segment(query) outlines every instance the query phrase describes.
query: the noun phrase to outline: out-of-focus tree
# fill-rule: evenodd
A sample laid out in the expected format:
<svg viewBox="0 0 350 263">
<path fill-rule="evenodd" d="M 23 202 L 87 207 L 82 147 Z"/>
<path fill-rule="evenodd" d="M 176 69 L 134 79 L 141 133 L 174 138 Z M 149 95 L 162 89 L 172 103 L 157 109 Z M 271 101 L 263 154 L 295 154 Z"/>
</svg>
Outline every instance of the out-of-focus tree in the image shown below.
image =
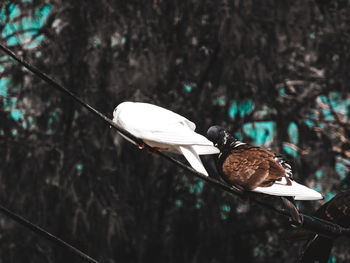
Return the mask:
<svg viewBox="0 0 350 263">
<path fill-rule="evenodd" d="M 263 145 L 288 156 L 298 181 L 323 192 L 327 200 L 349 185 L 350 146 L 349 139 L 350 92 L 348 87 L 349 57 L 347 50 L 350 43 L 348 31 L 349 4 L 345 1 L 263 1 L 252 0 L 126 1 L 114 0 L 92 1 L 25 0 L 19 1 L 3 1 L 0 5 L 0 26 L 2 42 L 110 117 L 115 106 L 125 100 L 150 102 L 178 112 L 196 123 L 198 132 L 204 133 L 211 124 L 219 124 L 229 129 L 240 139 L 256 145 Z M 0 199 L 2 203 L 103 262 L 296 262 L 299 244 L 291 244 L 283 239 L 286 222 L 272 212 L 247 204 L 187 174 L 161 159 L 142 152 L 125 141 L 105 124 L 64 95 L 53 89 L 6 56 L 0 53 L 0 157 Z M 0 223 L 2 230 L 0 256 L 6 262 L 66 262 L 76 260 L 67 252 L 51 245 L 2 216 Z M 346 262 L 350 259 L 349 240 L 342 241 L 335 246 L 332 258 L 338 262 Z M 318 208 L 321 202 L 305 202 L 300 204 L 301 210 L 308 213 Z M 216 172 L 211 157 L 204 157 L 208 170 L 215 176 Z"/>
</svg>

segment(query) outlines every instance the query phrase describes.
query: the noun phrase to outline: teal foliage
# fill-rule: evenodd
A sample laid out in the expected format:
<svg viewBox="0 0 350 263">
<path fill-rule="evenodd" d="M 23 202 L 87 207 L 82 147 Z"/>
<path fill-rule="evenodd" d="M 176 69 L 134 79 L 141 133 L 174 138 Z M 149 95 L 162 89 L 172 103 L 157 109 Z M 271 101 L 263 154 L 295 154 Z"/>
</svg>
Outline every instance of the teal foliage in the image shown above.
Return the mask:
<svg viewBox="0 0 350 263">
<path fill-rule="evenodd" d="M 111 37 L 111 46 L 124 45 L 126 42 L 126 38 L 124 37 L 122 37 L 117 33 L 115 34 Z"/>
<path fill-rule="evenodd" d="M 239 112 L 240 117 L 244 117 L 246 115 L 250 113 L 254 110 L 254 104 L 252 100 L 244 100 L 242 101 L 237 103 L 237 101 L 232 101 L 228 113 L 231 118 L 234 118 Z"/>
<path fill-rule="evenodd" d="M 315 126 L 314 122 L 309 119 L 305 119 L 304 122 L 307 126 L 311 128 Z"/>
<path fill-rule="evenodd" d="M 336 257 L 333 255 L 331 255 L 328 260 L 328 263 L 336 263 Z"/>
<path fill-rule="evenodd" d="M 219 208 L 221 208 L 221 211 L 228 212 L 230 212 L 231 209 L 229 205 L 223 205 Z"/>
<path fill-rule="evenodd" d="M 236 115 L 238 111 L 238 108 L 236 100 L 235 102 L 234 100 L 231 104 L 230 109 L 229 107 L 229 111 L 228 113 L 231 118 L 234 118 Z"/>
<path fill-rule="evenodd" d="M 176 199 L 175 204 L 177 207 L 182 207 L 183 205 L 183 201 L 181 200 L 177 200 Z"/>
<path fill-rule="evenodd" d="M 7 85 L 10 83 L 11 79 L 6 77 L 2 77 L 1 79 L 0 77 L 0 96 L 7 97 L 8 95 L 8 90 Z"/>
<path fill-rule="evenodd" d="M 294 122 L 291 122 L 288 127 L 288 132 L 290 141 L 294 144 L 297 144 L 299 139 L 298 127 L 297 126 Z"/>
<path fill-rule="evenodd" d="M 195 194 L 200 194 L 202 192 L 203 188 L 203 181 L 198 179 L 196 183 L 190 185 L 190 190 L 189 188 L 190 193 Z"/>
<path fill-rule="evenodd" d="M 330 110 L 328 109 L 322 109 L 322 112 L 326 121 L 330 121 L 334 120 L 334 118 Z"/>
<path fill-rule="evenodd" d="M 335 193 L 331 192 L 327 192 L 324 197 L 325 202 L 327 202 L 331 200 L 335 195 Z"/>
<path fill-rule="evenodd" d="M 6 18 L 5 9 L 0 9 L 0 23 L 3 24 L 5 22 Z"/>
<path fill-rule="evenodd" d="M 51 114 L 51 115 L 48 122 L 49 122 L 49 125 L 52 125 L 56 119 L 57 118 L 57 114 L 56 111 L 53 111 Z"/>
<path fill-rule="evenodd" d="M 316 185 L 311 188 L 314 190 L 320 192 L 322 192 L 322 186 L 320 185 Z"/>
<path fill-rule="evenodd" d="M 223 205 L 221 205 L 220 208 L 221 214 L 221 218 L 222 220 L 226 220 L 228 217 L 230 210 L 231 212 L 231 207 L 229 205 L 225 204 Z"/>
<path fill-rule="evenodd" d="M 10 61 L 8 56 L 1 56 L 0 59 L 0 72 L 3 71 L 4 71 L 5 67 L 10 64 L 12 64 L 8 61 Z M 3 79 L 7 79 L 4 77 L 0 77 L 0 82 Z M 1 88 L 1 83 L 0 86 Z"/>
<path fill-rule="evenodd" d="M 10 16 L 10 22 L 5 25 L 2 31 L 2 37 L 7 38 L 9 47 L 10 46 L 21 44 L 25 44 L 29 40 L 36 35 L 38 31 L 44 24 L 51 10 L 51 5 L 47 5 L 36 9 L 34 13 L 34 16 L 30 17 L 22 17 L 21 21 L 12 22 L 11 19 L 19 15 L 20 11 L 17 6 L 13 7 L 12 10 L 13 17 Z M 31 42 L 24 47 L 28 48 L 32 48 L 37 47 L 42 40 L 44 40 L 44 36 L 38 36 Z M 24 32 L 19 33 L 22 29 Z"/>
<path fill-rule="evenodd" d="M 9 6 L 10 18 L 11 19 L 13 19 L 20 15 L 21 11 L 20 13 L 20 10 L 18 6 L 14 4 L 12 4 Z"/>
<path fill-rule="evenodd" d="M 234 135 L 235 138 L 241 141 L 243 141 L 243 136 L 241 132 L 235 132 Z"/>
<path fill-rule="evenodd" d="M 18 130 L 17 129 L 13 129 L 11 130 L 12 136 L 17 137 L 18 135 Z"/>
<path fill-rule="evenodd" d="M 17 109 L 13 109 L 11 112 L 11 117 L 16 121 L 18 121 L 22 119 L 24 114 L 24 111 L 22 110 Z"/>
<path fill-rule="evenodd" d="M 0 79 L 0 98 L 2 99 L 4 107 L 4 111 L 9 112 L 10 116 L 13 120 L 18 121 L 23 120 L 23 119 L 25 112 L 21 109 L 16 108 L 17 106 L 17 97 L 13 97 L 9 96 L 9 89 L 11 86 L 11 78 L 8 78 L 4 77 Z M 11 87 L 12 91 L 16 91 L 18 87 Z M 18 133 L 16 130 L 16 135 L 17 137 Z"/>
<path fill-rule="evenodd" d="M 197 84 L 195 83 L 187 83 L 183 85 L 184 89 L 184 90 L 186 93 L 190 93 L 193 89 L 194 88 L 198 87 L 197 86 Z"/>
<path fill-rule="evenodd" d="M 342 114 L 346 118 L 348 118 L 348 113 L 350 105 L 350 99 L 343 99 L 339 93 L 340 92 L 330 92 L 327 99 L 326 95 L 322 95 L 318 97 L 321 102 L 327 105 L 332 107 L 336 113 Z M 322 111 L 326 121 L 330 121 L 334 120 L 334 118 L 330 109 L 325 108 Z"/>
<path fill-rule="evenodd" d="M 78 163 L 76 166 L 77 174 L 80 175 L 82 174 L 83 170 L 83 164 L 82 163 Z"/>
<path fill-rule="evenodd" d="M 286 95 L 285 94 L 285 88 L 281 88 L 279 91 L 279 95 L 282 96 Z"/>
<path fill-rule="evenodd" d="M 222 97 L 218 97 L 213 100 L 213 105 L 222 106 L 226 105 L 225 104 L 225 99 Z"/>
<path fill-rule="evenodd" d="M 323 174 L 322 170 L 317 170 L 315 176 L 316 174 L 316 178 L 318 179 L 322 179 L 323 175 Z"/>
<path fill-rule="evenodd" d="M 8 98 L 4 98 L 4 105 L 5 111 L 10 111 L 16 107 L 17 103 L 17 98 L 15 97 L 6 97 Z"/>
<path fill-rule="evenodd" d="M 245 134 L 253 139 L 255 145 L 262 145 L 269 142 L 274 139 L 273 138 L 275 133 L 275 122 L 271 121 L 267 121 L 265 122 L 245 123 L 243 126 L 243 131 Z"/>
<path fill-rule="evenodd" d="M 192 86 L 188 84 L 184 86 L 185 93 L 186 92 L 188 93 L 192 91 Z"/>
<path fill-rule="evenodd" d="M 339 175 L 341 180 L 344 180 L 346 177 L 346 175 L 349 169 L 345 163 L 339 160 L 338 160 L 335 165 L 335 169 L 336 171 Z"/>
<path fill-rule="evenodd" d="M 283 151 L 287 154 L 294 157 L 295 158 L 299 157 L 298 156 L 298 153 L 295 148 L 294 148 L 287 144 L 284 144 L 283 147 Z"/>
<path fill-rule="evenodd" d="M 45 38 L 43 35 L 41 35 L 37 36 L 34 40 L 33 39 L 30 43 L 26 44 L 26 48 L 31 49 L 37 48 Z M 36 54 L 38 57 L 38 53 L 40 57 L 40 52 L 37 52 Z"/>
<path fill-rule="evenodd" d="M 264 250 L 259 247 L 255 247 L 253 250 L 253 256 L 256 257 L 264 256 Z"/>
<path fill-rule="evenodd" d="M 27 120 L 28 124 L 29 122 L 30 128 L 31 129 L 35 128 L 36 125 L 35 120 L 32 116 L 28 116 Z"/>
<path fill-rule="evenodd" d="M 96 46 L 100 45 L 101 43 L 101 42 L 100 38 L 96 37 L 93 41 L 93 45 Z"/>
</svg>

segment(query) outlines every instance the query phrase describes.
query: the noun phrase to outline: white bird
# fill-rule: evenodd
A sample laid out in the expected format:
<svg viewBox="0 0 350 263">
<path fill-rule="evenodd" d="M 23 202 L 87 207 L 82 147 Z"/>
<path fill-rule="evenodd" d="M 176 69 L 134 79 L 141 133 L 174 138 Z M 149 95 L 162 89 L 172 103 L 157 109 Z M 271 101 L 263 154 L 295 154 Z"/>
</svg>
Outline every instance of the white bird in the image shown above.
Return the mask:
<svg viewBox="0 0 350 263">
<path fill-rule="evenodd" d="M 208 174 L 200 159 L 199 155 L 210 154 L 215 154 L 219 153 L 219 149 L 214 146 L 212 142 L 205 137 L 195 132 L 196 125 L 184 117 L 167 109 L 149 103 L 133 102 L 122 102 L 114 109 L 113 116 L 113 121 L 119 126 L 141 140 L 148 145 L 162 150 L 185 155 L 184 156 L 195 170 L 208 177 Z M 127 140 L 137 145 L 137 143 L 122 135 Z"/>
</svg>

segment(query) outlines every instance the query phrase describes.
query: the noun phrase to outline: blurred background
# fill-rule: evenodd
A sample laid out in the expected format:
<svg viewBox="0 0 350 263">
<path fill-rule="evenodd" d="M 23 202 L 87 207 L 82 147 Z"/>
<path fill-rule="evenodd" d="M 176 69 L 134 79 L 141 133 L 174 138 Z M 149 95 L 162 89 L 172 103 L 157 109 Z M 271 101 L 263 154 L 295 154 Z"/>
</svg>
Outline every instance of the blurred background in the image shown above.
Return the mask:
<svg viewBox="0 0 350 263">
<path fill-rule="evenodd" d="M 254 145 L 264 146 L 286 156 L 293 168 L 296 180 L 322 193 L 328 202 L 336 193 L 349 188 L 350 146 L 350 88 L 350 34 L 349 27 L 350 7 L 348 1 L 316 0 L 309 1 L 205 0 L 171 1 L 160 0 L 134 1 L 111 0 L 91 1 L 34 0 L 6 1 L 0 3 L 0 27 L 2 43 L 111 118 L 114 107 L 125 100 L 147 102 L 168 108 L 188 118 L 197 124 L 197 132 L 204 134 L 209 126 L 216 124 L 226 127 L 239 139 Z M 161 158 L 140 150 L 123 139 L 113 129 L 65 95 L 54 89 L 4 54 L 0 52 L 0 203 L 103 262 L 296 262 L 303 243 L 286 240 L 287 221 L 274 212 L 249 204 L 204 182 Z M 78 258 L 27 230 L 0 214 L 0 262 L 79 262 Z M 349 239 L 341 238 L 335 244 L 329 262 L 350 262 Z M 308 201 L 297 203 L 303 213 L 312 214 L 324 201 Z M 213 156 L 205 156 L 203 160 L 212 176 L 217 177 Z"/>
</svg>

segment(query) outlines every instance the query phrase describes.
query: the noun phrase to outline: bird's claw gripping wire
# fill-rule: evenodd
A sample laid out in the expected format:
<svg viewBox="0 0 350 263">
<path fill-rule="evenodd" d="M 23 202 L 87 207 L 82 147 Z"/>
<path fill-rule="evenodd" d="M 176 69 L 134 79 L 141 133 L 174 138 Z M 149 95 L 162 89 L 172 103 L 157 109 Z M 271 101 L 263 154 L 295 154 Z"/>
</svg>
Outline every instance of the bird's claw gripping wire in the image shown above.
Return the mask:
<svg viewBox="0 0 350 263">
<path fill-rule="evenodd" d="M 145 144 L 143 142 L 141 143 L 137 143 L 137 147 L 141 150 L 143 150 L 145 148 Z"/>
</svg>

